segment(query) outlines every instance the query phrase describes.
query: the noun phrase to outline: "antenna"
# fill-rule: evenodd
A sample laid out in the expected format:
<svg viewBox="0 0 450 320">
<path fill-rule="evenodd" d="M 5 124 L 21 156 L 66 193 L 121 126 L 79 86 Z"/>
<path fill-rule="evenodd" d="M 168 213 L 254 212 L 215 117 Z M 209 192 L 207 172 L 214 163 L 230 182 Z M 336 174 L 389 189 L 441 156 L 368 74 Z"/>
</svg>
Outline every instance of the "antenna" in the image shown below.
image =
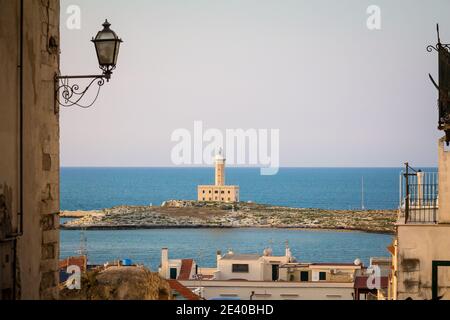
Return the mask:
<svg viewBox="0 0 450 320">
<path fill-rule="evenodd" d="M 439 45 L 441 43 L 440 38 L 439 24 L 437 23 L 436 27 L 437 31 L 438 43 Z"/>
<path fill-rule="evenodd" d="M 87 256 L 87 239 L 84 232 L 84 228 L 80 233 L 80 248 L 79 246 L 78 254 L 82 256 Z"/>
</svg>

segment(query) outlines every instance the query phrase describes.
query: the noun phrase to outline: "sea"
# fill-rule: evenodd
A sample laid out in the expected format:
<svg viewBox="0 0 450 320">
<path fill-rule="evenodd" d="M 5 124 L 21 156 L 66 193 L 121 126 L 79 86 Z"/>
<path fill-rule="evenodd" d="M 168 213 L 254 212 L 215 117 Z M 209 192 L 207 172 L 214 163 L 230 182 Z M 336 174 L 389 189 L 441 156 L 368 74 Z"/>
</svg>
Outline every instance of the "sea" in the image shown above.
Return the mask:
<svg viewBox="0 0 450 320">
<path fill-rule="evenodd" d="M 167 246 L 171 258 L 193 258 L 203 267 L 214 267 L 217 250 L 244 253 L 261 253 L 269 246 L 275 254 L 283 254 L 286 240 L 290 246 L 294 256 L 300 261 L 311 262 L 353 262 L 357 257 L 368 264 L 370 257 L 389 256 L 386 248 L 392 241 L 392 235 L 357 232 L 317 231 L 284 229 L 180 229 L 118 230 L 91 231 L 61 230 L 60 258 L 76 255 L 85 246 L 90 264 L 96 264 L 127 258 L 156 270 L 160 262 L 160 249 Z M 341 209 L 397 209 L 399 202 L 399 188 L 401 168 L 281 168 L 275 176 L 261 176 L 259 168 L 227 168 L 226 184 L 239 185 L 241 200 L 275 205 L 304 208 Z M 61 171 L 61 210 L 94 210 L 123 205 L 159 205 L 168 199 L 196 199 L 196 185 L 213 184 L 214 168 L 81 168 L 63 167 Z M 436 168 L 421 168 L 425 171 L 436 171 Z M 68 219 L 62 219 L 63 224 Z"/>
</svg>

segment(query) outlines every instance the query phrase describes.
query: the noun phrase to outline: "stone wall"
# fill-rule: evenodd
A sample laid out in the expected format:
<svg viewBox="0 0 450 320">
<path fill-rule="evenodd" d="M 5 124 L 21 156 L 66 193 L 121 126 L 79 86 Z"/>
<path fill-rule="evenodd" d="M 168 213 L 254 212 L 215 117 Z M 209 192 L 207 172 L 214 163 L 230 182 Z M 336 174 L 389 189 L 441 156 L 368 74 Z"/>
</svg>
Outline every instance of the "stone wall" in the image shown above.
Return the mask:
<svg viewBox="0 0 450 320">
<path fill-rule="evenodd" d="M 24 0 L 23 57 L 23 185 L 23 233 L 16 238 L 13 233 L 20 233 L 20 164 L 20 69 L 20 0 L 0 0 L 0 115 L 0 182 L 0 256 L 1 262 L 0 285 L 0 299 L 13 298 L 12 291 L 17 299 L 56 299 L 58 295 L 59 223 L 59 117 L 55 109 L 54 77 L 59 68 L 59 0 Z M 14 289 L 13 277 L 14 271 L 17 275 Z M 5 238 L 17 239 L 17 246 L 13 240 Z"/>
</svg>

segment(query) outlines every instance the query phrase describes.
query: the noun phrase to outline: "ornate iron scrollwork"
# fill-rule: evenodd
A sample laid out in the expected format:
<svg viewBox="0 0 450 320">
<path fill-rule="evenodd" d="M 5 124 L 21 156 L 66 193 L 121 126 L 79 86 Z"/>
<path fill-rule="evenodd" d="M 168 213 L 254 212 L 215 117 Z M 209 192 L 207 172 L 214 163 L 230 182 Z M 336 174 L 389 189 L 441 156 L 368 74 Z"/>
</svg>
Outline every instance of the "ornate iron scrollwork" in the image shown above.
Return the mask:
<svg viewBox="0 0 450 320">
<path fill-rule="evenodd" d="M 432 52 L 433 50 L 439 52 L 439 47 L 444 48 L 450 51 L 450 44 L 445 44 L 439 43 L 435 46 L 431 45 L 428 45 L 426 49 L 428 53 L 429 52 Z"/>
<path fill-rule="evenodd" d="M 82 108 L 88 108 L 92 106 L 96 101 L 99 95 L 101 88 L 105 84 L 105 79 L 104 75 L 82 76 L 59 76 L 55 76 L 56 96 L 56 100 L 57 104 L 63 107 L 72 107 L 74 106 Z M 89 90 L 95 83 L 97 86 L 97 91 L 93 100 L 89 102 L 85 102 L 83 98 Z M 73 79 L 90 79 L 90 81 L 84 89 L 80 89 L 80 85 L 77 83 L 71 84 L 69 81 Z"/>
</svg>

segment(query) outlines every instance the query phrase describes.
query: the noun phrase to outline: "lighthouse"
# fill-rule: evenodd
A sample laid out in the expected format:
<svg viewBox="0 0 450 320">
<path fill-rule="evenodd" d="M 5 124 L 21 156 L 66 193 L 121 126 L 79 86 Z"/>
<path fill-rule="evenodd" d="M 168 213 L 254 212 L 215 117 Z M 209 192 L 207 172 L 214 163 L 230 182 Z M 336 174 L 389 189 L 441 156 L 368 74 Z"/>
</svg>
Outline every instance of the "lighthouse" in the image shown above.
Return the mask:
<svg viewBox="0 0 450 320">
<path fill-rule="evenodd" d="M 226 160 L 223 154 L 222 148 L 220 148 L 217 153 L 214 159 L 215 161 L 215 185 L 202 185 L 198 186 L 198 202 L 225 202 L 230 203 L 239 202 L 239 186 L 233 185 L 225 185 L 225 168 Z"/>
<path fill-rule="evenodd" d="M 218 186 L 224 186 L 225 184 L 225 165 L 226 159 L 224 158 L 222 149 L 220 148 L 215 158 L 215 185 Z"/>
</svg>

